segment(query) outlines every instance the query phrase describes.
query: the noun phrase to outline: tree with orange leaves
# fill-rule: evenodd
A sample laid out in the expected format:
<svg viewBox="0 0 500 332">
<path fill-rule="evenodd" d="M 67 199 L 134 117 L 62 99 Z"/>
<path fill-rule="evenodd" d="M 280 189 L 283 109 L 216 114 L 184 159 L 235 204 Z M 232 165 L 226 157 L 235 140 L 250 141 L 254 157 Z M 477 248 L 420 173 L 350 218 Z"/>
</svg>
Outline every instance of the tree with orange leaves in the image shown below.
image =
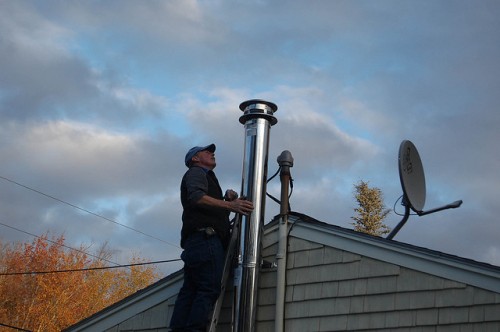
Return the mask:
<svg viewBox="0 0 500 332">
<path fill-rule="evenodd" d="M 62 235 L 50 241 L 46 235 L 30 243 L 7 245 L 0 245 L 0 324 L 8 325 L 32 331 L 59 331 L 141 289 L 158 280 L 159 274 L 152 265 L 132 266 L 128 268 L 96 269 L 110 265 L 111 251 L 104 245 L 96 256 L 92 257 L 85 253 L 86 248 L 82 247 L 78 250 L 67 250 Z M 145 262 L 138 258 L 133 258 L 131 264 Z M 22 273 L 35 271 L 44 273 Z M 69 271 L 58 273 L 54 271 Z"/>
</svg>

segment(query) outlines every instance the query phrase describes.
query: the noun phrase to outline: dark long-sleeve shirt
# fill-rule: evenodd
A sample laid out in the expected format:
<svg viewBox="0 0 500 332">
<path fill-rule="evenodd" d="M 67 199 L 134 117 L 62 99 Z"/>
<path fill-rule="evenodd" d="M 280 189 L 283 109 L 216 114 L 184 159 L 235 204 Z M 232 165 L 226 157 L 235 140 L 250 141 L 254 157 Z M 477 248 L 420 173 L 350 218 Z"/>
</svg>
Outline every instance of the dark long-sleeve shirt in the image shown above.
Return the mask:
<svg viewBox="0 0 500 332">
<path fill-rule="evenodd" d="M 226 240 L 229 234 L 229 212 L 223 209 L 197 204 L 200 198 L 207 195 L 216 199 L 223 200 L 223 193 L 216 176 L 214 172 L 200 167 L 194 166 L 189 169 L 183 177 L 181 184 L 181 201 L 183 208 L 183 213 L 182 218 L 183 224 L 181 234 L 181 248 L 187 237 L 201 228 L 212 227 L 223 242 Z"/>
</svg>

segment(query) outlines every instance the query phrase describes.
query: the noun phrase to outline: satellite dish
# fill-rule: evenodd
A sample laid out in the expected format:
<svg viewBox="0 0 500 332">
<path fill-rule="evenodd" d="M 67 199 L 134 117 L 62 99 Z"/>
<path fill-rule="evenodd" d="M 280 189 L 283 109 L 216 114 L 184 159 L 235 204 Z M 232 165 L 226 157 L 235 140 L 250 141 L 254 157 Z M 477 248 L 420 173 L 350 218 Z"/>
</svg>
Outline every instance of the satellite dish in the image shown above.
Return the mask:
<svg viewBox="0 0 500 332">
<path fill-rule="evenodd" d="M 405 140 L 400 144 L 399 153 L 399 174 L 402 188 L 411 209 L 418 213 L 422 211 L 425 203 L 426 195 L 426 188 L 424 171 L 418 151 L 413 143 L 409 140 Z"/>
<path fill-rule="evenodd" d="M 387 237 L 387 239 L 392 239 L 408 220 L 410 213 L 410 209 L 417 213 L 417 215 L 421 216 L 447 209 L 454 208 L 458 208 L 462 203 L 462 199 L 444 206 L 426 211 L 423 211 L 426 198 L 426 190 L 425 177 L 421 160 L 418 152 L 414 144 L 408 140 L 403 140 L 400 145 L 398 162 L 399 164 L 399 173 L 403 194 L 402 205 L 405 205 L 405 213 L 403 218 Z"/>
</svg>

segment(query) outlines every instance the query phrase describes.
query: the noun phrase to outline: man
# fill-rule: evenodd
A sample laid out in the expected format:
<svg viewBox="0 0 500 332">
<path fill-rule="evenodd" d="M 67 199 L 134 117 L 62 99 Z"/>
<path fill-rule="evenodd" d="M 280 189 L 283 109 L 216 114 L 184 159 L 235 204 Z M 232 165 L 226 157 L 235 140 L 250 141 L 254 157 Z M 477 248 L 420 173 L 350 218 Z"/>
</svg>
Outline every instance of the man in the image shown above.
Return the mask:
<svg viewBox="0 0 500 332">
<path fill-rule="evenodd" d="M 170 325 L 172 331 L 205 331 L 212 312 L 213 306 L 221 291 L 221 283 L 225 254 L 224 250 L 227 244 L 230 234 L 229 213 L 233 212 L 247 215 L 252 212 L 253 208 L 252 202 L 242 199 L 232 190 L 227 190 L 224 198 L 220 186 L 213 170 L 216 166 L 215 153 L 216 146 L 211 144 L 203 147 L 196 146 L 190 149 L 185 156 L 185 165 L 189 168 L 182 178 L 181 187 L 181 201 L 183 208 L 181 238 L 181 246 L 184 250 L 181 257 L 184 262 L 184 283 L 178 295 Z"/>
</svg>

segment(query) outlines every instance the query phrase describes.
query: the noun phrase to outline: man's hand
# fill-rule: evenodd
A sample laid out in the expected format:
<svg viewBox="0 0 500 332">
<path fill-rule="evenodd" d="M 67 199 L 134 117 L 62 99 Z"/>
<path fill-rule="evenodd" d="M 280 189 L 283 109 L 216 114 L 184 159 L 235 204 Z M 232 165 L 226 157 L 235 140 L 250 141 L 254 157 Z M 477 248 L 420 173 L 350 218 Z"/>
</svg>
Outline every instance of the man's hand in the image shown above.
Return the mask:
<svg viewBox="0 0 500 332">
<path fill-rule="evenodd" d="M 247 215 L 251 213 L 253 211 L 254 207 L 252 202 L 247 200 L 244 198 L 239 198 L 229 202 L 230 206 L 230 210 L 233 212 L 242 214 Z"/>
<path fill-rule="evenodd" d="M 233 190 L 231 189 L 227 189 L 225 193 L 224 198 L 226 201 L 232 201 L 238 198 L 238 194 Z"/>
</svg>

